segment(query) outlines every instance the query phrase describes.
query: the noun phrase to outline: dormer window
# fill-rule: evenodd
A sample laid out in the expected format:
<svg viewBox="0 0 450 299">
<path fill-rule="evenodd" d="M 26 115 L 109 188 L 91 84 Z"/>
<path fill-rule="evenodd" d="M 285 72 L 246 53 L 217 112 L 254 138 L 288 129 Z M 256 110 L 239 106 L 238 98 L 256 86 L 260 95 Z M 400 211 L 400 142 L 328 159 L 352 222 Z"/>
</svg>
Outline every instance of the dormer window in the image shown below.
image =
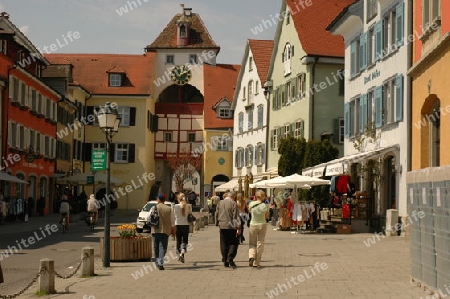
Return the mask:
<svg viewBox="0 0 450 299">
<path fill-rule="evenodd" d="M 187 37 L 187 29 L 186 24 L 185 26 L 184 24 L 180 26 L 180 37 L 184 38 Z"/>
<path fill-rule="evenodd" d="M 231 112 L 229 108 L 219 108 L 218 113 L 218 117 L 223 118 L 231 118 Z"/>
<path fill-rule="evenodd" d="M 122 74 L 114 73 L 110 73 L 109 76 L 109 86 L 114 87 L 118 87 L 122 86 Z"/>
<path fill-rule="evenodd" d="M 216 111 L 216 113 L 218 118 L 223 118 L 227 119 L 232 118 L 231 104 L 229 100 L 227 98 L 223 98 L 211 108 Z"/>
</svg>

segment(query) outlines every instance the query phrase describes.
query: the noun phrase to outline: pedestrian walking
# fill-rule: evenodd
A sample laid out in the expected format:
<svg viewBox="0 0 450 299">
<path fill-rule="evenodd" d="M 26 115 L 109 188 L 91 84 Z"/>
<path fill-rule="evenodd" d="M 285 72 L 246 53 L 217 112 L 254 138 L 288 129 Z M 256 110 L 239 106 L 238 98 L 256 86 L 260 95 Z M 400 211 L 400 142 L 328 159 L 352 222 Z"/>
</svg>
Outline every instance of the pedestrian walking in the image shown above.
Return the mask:
<svg viewBox="0 0 450 299">
<path fill-rule="evenodd" d="M 239 246 L 239 240 L 238 238 L 241 232 L 239 222 L 239 213 L 238 209 L 237 204 L 234 199 L 234 192 L 229 192 L 224 195 L 224 199 L 217 204 L 216 217 L 216 226 L 219 226 L 220 230 L 220 246 L 222 257 L 222 261 L 225 267 L 229 267 L 236 268 L 236 263 L 235 265 L 234 259 L 237 254 L 238 244 Z"/>
<path fill-rule="evenodd" d="M 216 211 L 217 205 L 218 205 L 220 201 L 220 197 L 215 193 L 214 194 L 211 198 L 211 212 L 214 222 L 215 224 L 216 222 Z"/>
<path fill-rule="evenodd" d="M 269 215 L 269 206 L 265 202 L 265 193 L 261 190 L 257 190 L 255 193 L 255 200 L 249 204 L 249 209 L 251 214 L 251 218 L 249 232 L 249 266 L 254 267 L 261 268 L 260 264 L 263 251 L 264 251 L 265 239 L 266 234 L 267 230 L 267 224 L 266 220 Z"/>
<path fill-rule="evenodd" d="M 245 199 L 242 193 L 238 193 L 236 197 L 236 201 L 238 206 L 240 221 L 240 225 L 241 233 L 239 236 L 239 240 L 241 244 L 245 241 L 244 232 L 244 224 L 246 224 L 248 217 L 248 207 Z"/>
<path fill-rule="evenodd" d="M 152 208 L 150 212 L 151 214 L 153 209 L 157 209 L 159 217 L 159 225 L 156 227 L 152 226 L 151 230 L 153 239 L 153 243 L 155 255 L 155 261 L 156 267 L 160 270 L 164 270 L 164 258 L 166 254 L 168 245 L 168 239 L 170 235 L 175 236 L 175 222 L 174 213 L 171 207 L 164 204 L 165 198 L 164 194 L 159 194 L 157 198 L 157 205 Z"/>
<path fill-rule="evenodd" d="M 185 194 L 181 193 L 177 197 L 178 202 L 174 207 L 174 212 L 176 231 L 176 252 L 179 257 L 179 261 L 183 263 L 185 262 L 185 254 L 187 250 L 189 231 L 189 227 L 188 214 L 192 212 L 192 206 L 186 202 Z"/>
</svg>

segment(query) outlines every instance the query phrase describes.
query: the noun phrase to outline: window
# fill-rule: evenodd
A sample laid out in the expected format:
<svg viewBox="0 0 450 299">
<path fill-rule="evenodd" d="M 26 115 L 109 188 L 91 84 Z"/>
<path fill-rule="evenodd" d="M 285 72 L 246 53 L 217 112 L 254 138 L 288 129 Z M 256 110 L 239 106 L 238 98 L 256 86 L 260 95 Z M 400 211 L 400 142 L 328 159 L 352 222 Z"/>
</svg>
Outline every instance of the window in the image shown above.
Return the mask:
<svg viewBox="0 0 450 299">
<path fill-rule="evenodd" d="M 17 140 L 19 141 L 18 148 L 23 149 L 25 149 L 25 130 L 24 126 L 20 125 L 21 126 L 18 126 L 19 139 Z"/>
<path fill-rule="evenodd" d="M 129 152 L 129 144 L 125 143 L 116 143 L 115 146 L 115 153 L 114 162 L 117 163 L 126 163 L 128 162 Z"/>
<path fill-rule="evenodd" d="M 43 114 L 44 113 L 43 110 L 44 105 L 43 104 L 43 99 L 42 94 L 38 93 L 37 98 L 37 111 L 39 114 Z"/>
<path fill-rule="evenodd" d="M 92 143 L 92 150 L 106 150 L 106 143 Z"/>
<path fill-rule="evenodd" d="M 188 138 L 188 142 L 196 142 L 196 133 L 194 132 L 188 132 L 187 136 Z"/>
<path fill-rule="evenodd" d="M 261 165 L 265 163 L 265 145 L 262 143 L 258 143 L 255 149 L 255 164 L 257 165 Z"/>
<path fill-rule="evenodd" d="M 295 122 L 293 136 L 297 139 L 304 138 L 304 122 L 303 120 L 299 120 Z"/>
<path fill-rule="evenodd" d="M 284 50 L 282 54 L 282 61 L 284 64 L 284 75 L 286 76 L 290 74 L 291 72 L 291 58 L 293 55 L 293 53 L 291 51 L 293 50 L 293 46 L 291 50 L 291 45 L 288 43 L 287 43 L 284 48 Z"/>
<path fill-rule="evenodd" d="M 338 95 L 340 96 L 344 96 L 345 90 L 345 71 L 343 69 L 339 69 L 341 70 L 338 70 L 338 75 L 339 83 L 338 81 L 339 87 Z"/>
<path fill-rule="evenodd" d="M 30 129 L 29 134 L 29 148 L 30 146 L 33 150 L 37 147 L 35 147 L 36 139 L 36 132 L 34 130 Z"/>
<path fill-rule="evenodd" d="M 218 113 L 219 111 L 218 116 L 221 118 L 231 118 L 231 110 L 228 108 L 219 108 Z"/>
<path fill-rule="evenodd" d="M 253 89 L 253 81 L 251 81 L 253 80 L 249 81 L 248 86 L 248 105 L 253 104 L 253 96 L 254 98 Z"/>
<path fill-rule="evenodd" d="M 51 103 L 51 99 L 47 98 L 45 98 L 45 114 L 46 118 L 50 118 L 51 114 L 51 110 L 52 106 Z"/>
<path fill-rule="evenodd" d="M 286 19 L 286 25 L 289 25 L 290 23 L 290 14 L 291 16 L 290 11 L 286 11 L 285 17 Z"/>
<path fill-rule="evenodd" d="M 279 128 L 276 128 L 272 130 L 271 146 L 272 150 L 276 150 L 278 149 L 279 137 Z"/>
<path fill-rule="evenodd" d="M 122 106 L 118 106 L 117 108 L 118 112 L 121 117 L 120 126 L 130 126 L 130 107 Z"/>
<path fill-rule="evenodd" d="M 180 37 L 184 38 L 187 37 L 187 29 L 186 25 L 182 24 L 180 27 Z"/>
<path fill-rule="evenodd" d="M 172 132 L 165 132 L 164 135 L 164 142 L 172 142 Z"/>
<path fill-rule="evenodd" d="M 109 74 L 109 86 L 114 87 L 118 87 L 122 86 L 122 74 L 118 74 L 113 73 Z"/>
<path fill-rule="evenodd" d="M 10 122 L 10 131 L 9 138 L 8 138 L 10 142 L 9 141 L 10 146 L 14 147 L 18 147 L 18 127 L 16 123 L 12 122 Z"/>
<path fill-rule="evenodd" d="M 253 58 L 251 57 L 249 57 L 249 71 L 252 71 L 253 69 Z"/>
<path fill-rule="evenodd" d="M 440 0 L 423 0 L 423 10 L 422 15 L 423 13 L 422 19 L 423 29 L 424 31 L 435 21 L 440 17 Z"/>
<path fill-rule="evenodd" d="M 366 9 L 367 13 L 366 22 L 367 23 L 377 15 L 377 0 L 366 0 Z"/>
<path fill-rule="evenodd" d="M 7 40 L 0 40 L 0 52 L 6 55 L 7 51 Z"/>
<path fill-rule="evenodd" d="M 244 85 L 243 89 L 243 93 L 242 91 L 243 95 L 243 100 L 245 100 L 247 95 L 246 92 L 246 88 Z"/>
<path fill-rule="evenodd" d="M 18 102 L 19 100 L 19 80 L 16 78 L 11 76 L 10 82 L 10 86 L 9 97 L 13 102 Z"/>
<path fill-rule="evenodd" d="M 235 153 L 235 166 L 238 168 L 242 168 L 244 166 L 244 162 L 245 158 L 244 149 L 241 147 L 237 149 Z"/>
<path fill-rule="evenodd" d="M 390 80 L 386 82 L 385 81 L 383 88 L 382 104 L 381 106 L 383 118 L 382 121 L 382 125 L 388 124 L 392 122 L 393 122 L 393 117 L 394 109 L 393 104 L 394 94 L 394 90 L 392 87 L 392 81 Z"/>
<path fill-rule="evenodd" d="M 263 127 L 264 107 L 263 105 L 258 105 L 257 110 L 257 124 L 258 128 L 262 128 Z"/>
<path fill-rule="evenodd" d="M 344 143 L 344 139 L 345 133 L 344 135 L 345 129 L 345 125 L 344 118 L 339 118 L 339 143 Z"/>
<path fill-rule="evenodd" d="M 50 157 L 50 137 L 48 136 L 44 136 L 44 156 L 49 157 Z"/>
<path fill-rule="evenodd" d="M 37 153 L 40 153 L 41 151 L 41 134 L 38 132 L 36 132 L 36 145 L 35 149 Z"/>
<path fill-rule="evenodd" d="M 305 82 L 306 74 L 304 73 L 302 73 L 297 76 L 297 99 L 300 99 L 305 97 Z"/>
<path fill-rule="evenodd" d="M 253 161 L 254 149 L 252 145 L 248 145 L 245 152 L 245 161 L 246 167 L 251 167 L 253 165 Z"/>
<path fill-rule="evenodd" d="M 16 186 L 16 192 L 15 196 L 18 198 L 20 198 L 24 199 L 25 197 L 25 185 L 23 184 L 15 184 Z M 21 180 L 25 180 L 25 175 L 21 173 L 17 173 L 16 176 L 17 178 Z"/>
<path fill-rule="evenodd" d="M 353 116 L 352 123 L 352 133 L 353 135 L 357 135 L 360 131 L 360 125 L 361 127 L 360 120 L 360 98 L 357 98 L 352 101 L 351 110 L 351 115 Z"/>
<path fill-rule="evenodd" d="M 291 131 L 291 127 L 290 124 L 286 124 L 285 126 L 284 124 L 283 137 L 285 139 L 287 139 L 290 135 Z"/>
<path fill-rule="evenodd" d="M 36 90 L 32 89 L 31 92 L 31 110 L 36 112 L 37 110 L 37 97 Z"/>
<path fill-rule="evenodd" d="M 227 136 L 217 136 L 216 139 L 216 150 L 219 151 L 228 151 L 228 142 L 230 138 Z"/>
<path fill-rule="evenodd" d="M 173 65 L 174 63 L 174 55 L 166 55 L 166 64 L 168 64 Z"/>
<path fill-rule="evenodd" d="M 259 94 L 259 81 L 255 81 L 255 95 Z"/>
<path fill-rule="evenodd" d="M 254 109 L 252 108 L 250 109 L 249 109 L 247 113 L 248 119 L 248 129 L 249 131 L 253 130 L 253 111 Z"/>
<path fill-rule="evenodd" d="M 367 124 L 370 124 L 368 125 L 373 126 L 374 118 L 373 112 L 374 94 L 374 89 L 372 89 L 368 91 L 367 96 Z"/>
<path fill-rule="evenodd" d="M 189 60 L 191 64 L 197 64 L 197 55 L 193 54 L 189 56 Z"/>
<path fill-rule="evenodd" d="M 244 119 L 244 115 L 241 111 L 241 113 L 239 113 L 238 118 L 238 129 L 239 133 L 243 133 Z"/>
<path fill-rule="evenodd" d="M 22 81 L 21 88 L 20 105 L 22 106 L 26 106 L 28 105 L 27 100 L 27 87 Z"/>
</svg>

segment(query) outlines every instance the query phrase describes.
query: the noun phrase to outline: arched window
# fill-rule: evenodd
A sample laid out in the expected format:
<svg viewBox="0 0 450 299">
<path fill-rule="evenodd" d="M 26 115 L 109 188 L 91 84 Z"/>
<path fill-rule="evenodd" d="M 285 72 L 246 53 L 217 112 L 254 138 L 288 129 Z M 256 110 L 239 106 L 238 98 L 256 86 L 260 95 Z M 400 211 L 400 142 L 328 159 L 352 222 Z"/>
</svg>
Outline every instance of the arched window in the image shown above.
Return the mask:
<svg viewBox="0 0 450 299">
<path fill-rule="evenodd" d="M 46 177 L 41 177 L 40 180 L 40 186 L 39 184 L 40 192 L 40 197 L 42 197 L 46 198 L 47 196 L 48 185 L 48 181 Z"/>
<path fill-rule="evenodd" d="M 286 43 L 282 56 L 282 58 L 284 65 L 284 74 L 285 76 L 291 73 L 291 58 L 293 55 L 293 47 L 291 47 L 290 43 Z"/>
<path fill-rule="evenodd" d="M 180 37 L 184 38 L 187 37 L 187 31 L 186 24 L 185 26 L 184 24 L 180 26 Z"/>
<path fill-rule="evenodd" d="M 24 199 L 25 197 L 25 186 L 26 185 L 17 183 L 16 186 L 16 194 L 17 198 L 21 198 Z M 18 179 L 25 180 L 25 175 L 22 173 L 17 173 L 16 176 Z"/>
<path fill-rule="evenodd" d="M 246 148 L 245 155 L 246 166 L 249 167 L 253 165 L 254 149 L 252 145 L 248 145 Z"/>
<path fill-rule="evenodd" d="M 430 112 L 430 117 L 428 118 L 430 123 L 429 129 L 430 131 L 429 145 L 430 153 L 430 167 L 436 167 L 440 166 L 440 102 L 438 99 L 434 104 Z"/>
</svg>

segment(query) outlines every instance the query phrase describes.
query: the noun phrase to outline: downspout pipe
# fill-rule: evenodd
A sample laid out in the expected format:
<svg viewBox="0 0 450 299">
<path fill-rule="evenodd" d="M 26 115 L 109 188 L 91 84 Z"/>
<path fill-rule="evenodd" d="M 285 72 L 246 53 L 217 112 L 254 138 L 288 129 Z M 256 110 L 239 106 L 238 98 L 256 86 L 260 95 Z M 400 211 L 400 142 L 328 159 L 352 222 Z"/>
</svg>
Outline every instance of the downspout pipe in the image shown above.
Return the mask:
<svg viewBox="0 0 450 299">
<path fill-rule="evenodd" d="M 314 140 L 314 136 L 315 110 L 315 90 L 311 93 L 310 97 L 311 105 L 310 114 L 311 112 L 310 119 L 310 133 L 311 131 L 310 138 L 312 140 Z M 314 56 L 314 61 L 312 66 L 311 75 L 311 88 L 313 88 L 315 84 L 315 71 L 317 63 L 319 58 L 318 56 Z"/>
</svg>

